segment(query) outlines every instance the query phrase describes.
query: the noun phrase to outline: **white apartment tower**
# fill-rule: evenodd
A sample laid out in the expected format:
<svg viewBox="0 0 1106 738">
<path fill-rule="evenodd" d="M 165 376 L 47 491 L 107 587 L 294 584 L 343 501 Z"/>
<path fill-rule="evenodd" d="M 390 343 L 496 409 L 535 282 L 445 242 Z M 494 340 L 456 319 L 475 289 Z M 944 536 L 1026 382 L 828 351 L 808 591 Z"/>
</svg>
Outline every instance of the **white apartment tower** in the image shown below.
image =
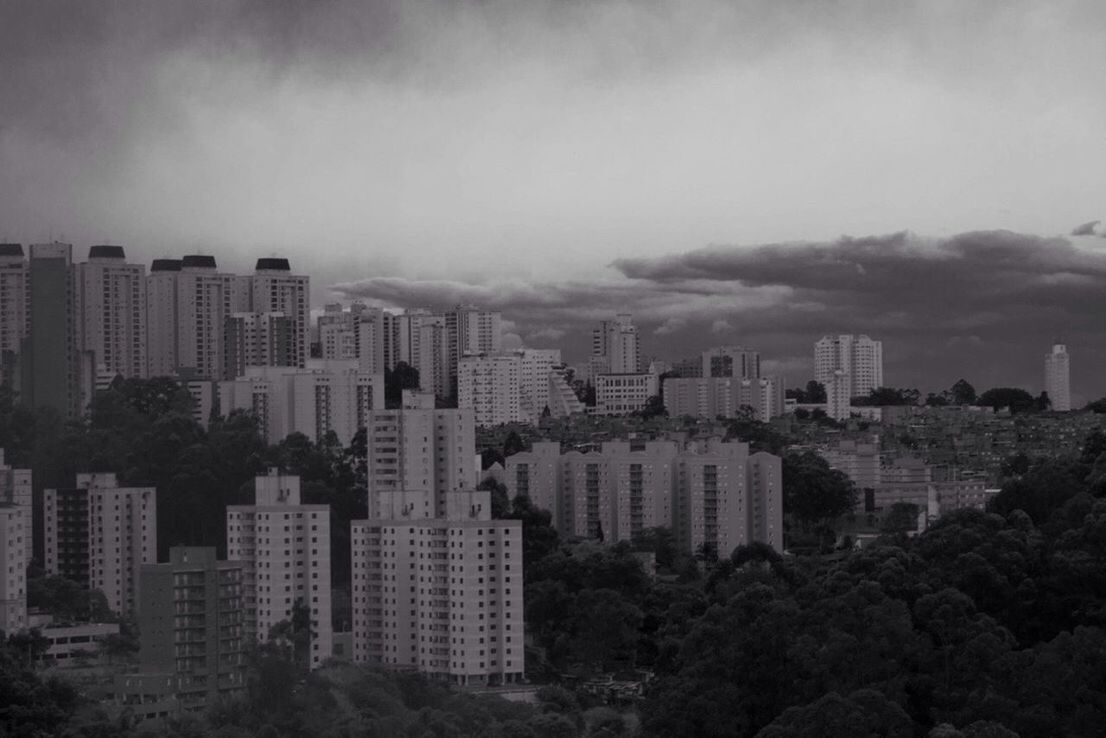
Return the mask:
<svg viewBox="0 0 1106 738">
<path fill-rule="evenodd" d="M 29 562 L 26 543 L 31 539 L 31 511 L 29 507 L 0 502 L 0 631 L 10 636 L 28 627 L 27 614 L 27 592 L 26 573 Z"/>
<path fill-rule="evenodd" d="M 298 367 L 295 343 L 295 322 L 280 312 L 237 312 L 227 317 L 224 327 L 224 368 L 222 374 L 222 379 L 231 380 L 245 376 L 247 367 Z"/>
<path fill-rule="evenodd" d="M 475 451 L 475 428 L 473 411 L 462 409 L 405 408 L 392 410 L 377 410 L 370 414 L 367 430 L 368 459 L 367 466 L 370 517 L 378 517 L 372 506 L 378 493 L 396 491 L 431 492 L 434 500 L 434 515 L 445 515 L 448 496 L 455 492 L 471 489 L 476 486 L 479 469 L 478 457 Z"/>
<path fill-rule="evenodd" d="M 33 539 L 31 533 L 31 527 L 33 504 L 32 470 L 13 468 L 5 463 L 4 449 L 0 447 L 0 504 L 8 504 L 23 508 L 25 512 L 25 521 L 27 528 L 27 533 L 25 537 L 26 551 L 26 559 L 29 563 L 33 556 Z"/>
<path fill-rule="evenodd" d="M 560 349 L 522 349 L 517 352 L 520 359 L 520 399 L 522 420 L 533 424 L 537 424 L 546 408 L 552 413 L 557 402 L 550 403 L 551 391 L 559 379 L 563 382 L 563 376 L 554 376 L 562 363 Z"/>
<path fill-rule="evenodd" d="M 483 310 L 473 305 L 458 305 L 444 315 L 448 345 L 448 374 L 451 382 L 456 379 L 459 360 L 469 354 L 497 354 L 502 352 L 501 312 Z"/>
<path fill-rule="evenodd" d="M 48 573 L 62 575 L 90 588 L 102 590 L 111 609 L 121 615 L 134 612 L 139 600 L 138 583 L 142 564 L 156 563 L 157 539 L 157 509 L 155 488 L 120 487 L 113 473 L 83 473 L 77 475 L 76 489 L 48 489 L 43 492 L 43 519 L 45 567 Z"/>
<path fill-rule="evenodd" d="M 827 335 L 815 343 L 814 352 L 815 380 L 826 386 L 838 370 L 848 376 L 850 397 L 867 396 L 874 389 L 883 386 L 883 370 L 882 341 L 870 339 L 867 335 Z"/>
<path fill-rule="evenodd" d="M 171 373 L 184 372 L 208 379 L 216 379 L 224 375 L 224 335 L 226 319 L 235 312 L 250 309 L 242 306 L 237 294 L 241 283 L 232 275 L 218 272 L 214 257 L 202 255 L 190 255 L 182 258 L 180 271 L 167 272 L 176 283 L 176 307 L 172 314 L 160 311 L 156 314 L 159 323 L 155 325 L 155 312 L 151 312 L 148 317 L 150 332 L 164 332 L 175 337 L 176 364 Z M 151 359 L 151 364 L 165 365 L 165 359 Z M 173 323 L 160 322 L 167 318 Z M 160 273 L 157 278 L 164 279 Z"/>
<path fill-rule="evenodd" d="M 109 376 L 121 376 L 127 378 L 148 376 L 147 337 L 147 290 L 145 266 L 127 262 L 123 246 L 99 245 L 90 247 L 88 261 L 75 266 L 75 303 L 78 350 L 92 355 L 91 366 Z"/>
<path fill-rule="evenodd" d="M 29 291 L 28 269 L 22 245 L 0 243 L 0 381 L 11 381 L 11 375 L 14 369 L 29 327 L 28 297 Z"/>
<path fill-rule="evenodd" d="M 1071 410 L 1070 373 L 1070 359 L 1065 344 L 1054 344 L 1050 353 L 1045 355 L 1045 389 L 1051 402 L 1051 410 L 1066 412 Z"/>
<path fill-rule="evenodd" d="M 596 357 L 602 357 L 603 369 L 601 373 L 620 374 L 634 374 L 639 372 L 640 358 L 637 329 L 632 322 L 632 316 L 628 314 L 618 314 L 615 320 L 603 321 L 593 330 L 592 355 Z"/>
<path fill-rule="evenodd" d="M 293 326 L 292 341 L 292 350 L 296 366 L 304 367 L 309 356 L 309 325 L 310 297 L 309 276 L 292 274 L 287 258 L 258 258 L 251 282 L 251 310 L 257 312 L 280 312 L 291 320 Z"/>
<path fill-rule="evenodd" d="M 352 523 L 351 535 L 354 660 L 418 672 L 459 685 L 494 685 L 520 681 L 524 675 L 522 549 L 520 521 L 491 520 L 490 492 L 469 490 L 451 495 L 443 516 L 435 516 L 432 496 L 427 490 L 381 492 L 374 507 L 380 516 Z"/>
<path fill-rule="evenodd" d="M 458 408 L 472 410 L 475 424 L 481 427 L 489 427 L 507 423 L 515 423 L 523 420 L 521 402 L 521 371 L 522 359 L 517 353 L 507 354 L 481 354 L 464 356 L 459 360 L 457 386 Z"/>
<path fill-rule="evenodd" d="M 826 413 L 830 418 L 840 421 L 847 420 L 851 414 L 852 397 L 858 396 L 854 394 L 855 384 L 848 373 L 840 369 L 835 371 L 823 381 L 826 393 Z"/>
<path fill-rule="evenodd" d="M 291 619 L 296 601 L 309 609 L 311 622 L 310 669 L 318 668 L 332 654 L 330 512 L 329 505 L 307 505 L 301 503 L 299 476 L 281 475 L 277 469 L 270 469 L 267 475 L 255 478 L 255 505 L 227 506 L 227 560 L 241 562 L 243 569 L 243 597 L 246 614 L 246 634 L 260 642 L 265 641 L 274 625 Z"/>
<path fill-rule="evenodd" d="M 148 368 L 147 377 L 170 376 L 176 373 L 178 365 L 178 298 L 177 289 L 183 261 L 175 259 L 154 259 L 146 279 L 147 347 Z"/>
</svg>

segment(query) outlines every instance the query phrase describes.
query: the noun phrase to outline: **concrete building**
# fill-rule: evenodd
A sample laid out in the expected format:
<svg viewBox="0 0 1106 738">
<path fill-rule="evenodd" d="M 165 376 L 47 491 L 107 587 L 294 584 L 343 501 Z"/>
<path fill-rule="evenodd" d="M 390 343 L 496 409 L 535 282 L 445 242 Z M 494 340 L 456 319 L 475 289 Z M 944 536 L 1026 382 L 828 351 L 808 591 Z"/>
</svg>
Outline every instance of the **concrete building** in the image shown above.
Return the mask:
<svg viewBox="0 0 1106 738">
<path fill-rule="evenodd" d="M 709 349 L 702 354 L 701 378 L 722 378 L 757 379 L 761 377 L 760 364 L 760 353 L 754 350 L 739 346 L 722 346 Z"/>
<path fill-rule="evenodd" d="M 557 443 L 536 443 L 531 451 L 513 455 L 505 461 L 504 480 L 511 494 L 526 494 L 538 507 L 551 511 L 554 525 L 563 536 L 605 541 L 630 540 L 642 530 L 653 527 L 672 527 L 682 548 L 691 554 L 705 545 L 725 557 L 737 546 L 760 540 L 782 551 L 782 481 L 779 457 L 768 454 L 749 454 L 748 444 L 714 439 L 699 441 L 617 441 L 604 443 L 598 452 L 583 453 L 574 450 L 561 454 Z"/>
<path fill-rule="evenodd" d="M 268 475 L 255 478 L 255 504 L 227 507 L 227 561 L 241 563 L 242 573 L 246 636 L 260 642 L 266 641 L 273 626 L 282 621 L 291 621 L 295 604 L 308 608 L 312 633 L 308 666 L 318 668 L 332 653 L 330 506 L 301 504 L 299 476 L 281 475 L 277 469 L 270 469 Z"/>
<path fill-rule="evenodd" d="M 235 312 L 250 311 L 248 297 L 243 295 L 243 286 L 234 275 L 218 272 L 215 257 L 204 255 L 187 255 L 179 262 L 164 260 L 153 265 L 147 286 L 148 317 L 148 350 L 151 374 L 187 375 L 198 378 L 217 379 L 223 376 L 225 342 L 224 335 L 226 319 Z M 166 301 L 171 298 L 175 301 L 171 307 Z M 152 354 L 156 350 L 164 353 L 159 356 Z"/>
<path fill-rule="evenodd" d="M 295 342 L 295 321 L 281 312 L 260 313 L 256 312 L 237 312 L 227 317 L 224 328 L 224 368 L 220 378 L 224 380 L 232 380 L 245 376 L 248 367 L 298 367 Z"/>
<path fill-rule="evenodd" d="M 372 508 L 379 493 L 401 491 L 432 492 L 435 505 L 434 515 L 445 515 L 448 496 L 455 492 L 472 489 L 477 485 L 480 466 L 476 451 L 474 414 L 471 410 L 461 409 L 406 408 L 393 410 L 378 410 L 371 413 L 367 427 L 368 460 L 367 465 L 370 517 L 379 517 Z"/>
<path fill-rule="evenodd" d="M 784 381 L 778 377 L 763 377 L 755 379 L 745 379 L 721 377 L 701 378 L 688 378 L 673 377 L 664 379 L 663 394 L 666 409 L 670 417 L 688 416 L 710 418 L 736 418 L 744 408 L 749 408 L 754 419 L 764 422 L 784 414 Z"/>
<path fill-rule="evenodd" d="M 601 374 L 595 377 L 596 402 L 595 413 L 601 415 L 615 415 L 631 413 L 642 409 L 650 398 L 658 394 L 658 375 L 634 373 L 636 374 Z"/>
<path fill-rule="evenodd" d="M 489 427 L 507 423 L 516 423 L 523 420 L 521 401 L 522 396 L 521 375 L 522 358 L 518 353 L 504 354 L 486 354 L 468 355 L 459 359 L 457 386 L 458 408 L 472 410 L 476 426 Z"/>
<path fill-rule="evenodd" d="M 31 520 L 28 508 L 18 505 L 0 502 L 0 630 L 6 635 L 12 635 L 28 627 L 27 612 L 27 589 L 26 574 L 29 563 L 26 544 L 31 535 Z"/>
<path fill-rule="evenodd" d="M 115 474 L 107 473 L 78 473 L 75 489 L 46 489 L 43 494 L 44 561 L 47 572 L 64 576 L 90 588 L 102 591 L 113 611 L 121 615 L 134 612 L 139 600 L 139 575 L 142 564 L 156 562 L 157 538 L 157 518 L 156 489 L 147 487 L 137 488 L 119 487 Z"/>
<path fill-rule="evenodd" d="M 640 372 L 640 351 L 637 328 L 632 324 L 632 316 L 628 314 L 618 314 L 614 320 L 603 321 L 593 330 L 592 349 L 592 357 L 601 357 L 602 369 L 596 373 L 607 374 L 636 374 Z"/>
<path fill-rule="evenodd" d="M 1045 355 L 1045 389 L 1051 402 L 1051 409 L 1055 411 L 1066 412 L 1071 410 L 1070 374 L 1070 362 L 1069 355 L 1064 344 L 1054 344 L 1050 353 Z"/>
<path fill-rule="evenodd" d="M 246 410 L 256 414 L 263 435 L 269 443 L 277 443 L 292 433 L 301 432 L 316 443 L 332 431 L 342 445 L 348 444 L 360 428 L 367 426 L 369 414 L 384 407 L 383 376 L 360 371 L 355 360 L 339 361 L 311 360 L 306 368 L 288 367 L 247 367 L 245 375 L 235 380 L 219 382 L 217 386 L 220 411 L 225 415 L 234 410 Z"/>
<path fill-rule="evenodd" d="M 536 507 L 551 512 L 553 525 L 560 530 L 565 529 L 563 512 L 561 503 L 559 478 L 561 455 L 561 444 L 556 441 L 538 441 L 531 444 L 531 450 L 514 454 L 507 458 L 504 464 L 504 483 L 512 496 L 522 495 L 528 497 Z"/>
<path fill-rule="evenodd" d="M 140 571 L 142 599 L 138 612 L 141 671 L 147 673 L 169 673 L 177 675 L 177 697 L 185 709 L 196 705 L 213 706 L 217 700 L 241 694 L 245 688 L 245 634 L 243 594 L 243 568 L 241 563 L 217 560 L 214 547 L 172 547 L 168 562 L 143 565 Z"/>
<path fill-rule="evenodd" d="M 567 368 L 560 366 L 555 368 L 548 376 L 548 388 L 547 403 L 552 417 L 563 417 L 586 412 L 586 407 L 570 385 L 566 376 Z"/>
<path fill-rule="evenodd" d="M 295 366 L 304 367 L 309 356 L 309 335 L 310 291 L 309 276 L 292 274 L 288 259 L 268 257 L 257 259 L 255 270 L 250 281 L 251 299 L 249 310 L 260 313 L 281 313 L 292 322 L 292 351 Z"/>
<path fill-rule="evenodd" d="M 25 538 L 26 556 L 27 563 L 33 559 L 33 538 L 31 525 L 33 506 L 32 470 L 13 468 L 5 463 L 4 449 L 0 447 L 0 504 L 8 504 L 24 508 L 24 520 L 27 526 Z"/>
<path fill-rule="evenodd" d="M 146 274 L 144 265 L 128 263 L 123 246 L 97 245 L 90 248 L 87 262 L 75 265 L 75 322 L 78 352 L 92 354 L 91 363 L 95 369 L 112 377 L 141 378 L 148 376 L 147 341 L 147 313 Z"/>
<path fill-rule="evenodd" d="M 827 335 L 815 343 L 814 350 L 815 380 L 826 386 L 841 371 L 849 380 L 848 390 L 849 398 L 869 395 L 872 390 L 883 386 L 883 370 L 882 341 L 870 339 L 867 335 Z"/>
<path fill-rule="evenodd" d="M 505 684 L 520 681 L 524 673 L 524 638 L 521 522 L 491 519 L 490 492 L 471 490 L 450 494 L 444 516 L 434 516 L 435 503 L 429 490 L 380 492 L 375 508 L 381 516 L 352 523 L 353 660 L 357 662 L 376 663 L 395 669 L 412 670 L 462 686 Z"/>
<path fill-rule="evenodd" d="M 551 401 L 551 394 L 559 394 L 559 390 L 553 389 L 557 380 L 554 376 L 563 365 L 560 349 L 539 349 L 525 348 L 516 352 L 520 361 L 520 395 L 521 417 L 524 422 L 537 424 L 547 407 L 552 415 L 558 400 Z M 563 381 L 563 373 L 558 377 Z"/>
<path fill-rule="evenodd" d="M 44 656 L 44 661 L 52 667 L 62 669 L 79 667 L 83 665 L 102 665 L 103 660 L 100 650 L 100 645 L 107 637 L 120 635 L 120 623 L 81 623 L 53 624 L 47 615 L 45 623 L 35 622 L 41 619 L 32 614 L 30 627 L 37 628 L 48 644 Z"/>
<path fill-rule="evenodd" d="M 63 417 L 73 417 L 79 412 L 80 396 L 80 380 L 76 329 L 74 323 L 74 284 L 72 266 L 72 245 L 52 243 L 31 245 L 28 265 L 29 283 L 27 308 L 29 325 L 20 357 L 21 401 L 33 407 L 51 407 Z"/>
<path fill-rule="evenodd" d="M 29 328 L 29 271 L 22 244 L 0 243 L 0 382 L 16 383 L 18 362 Z"/>
</svg>

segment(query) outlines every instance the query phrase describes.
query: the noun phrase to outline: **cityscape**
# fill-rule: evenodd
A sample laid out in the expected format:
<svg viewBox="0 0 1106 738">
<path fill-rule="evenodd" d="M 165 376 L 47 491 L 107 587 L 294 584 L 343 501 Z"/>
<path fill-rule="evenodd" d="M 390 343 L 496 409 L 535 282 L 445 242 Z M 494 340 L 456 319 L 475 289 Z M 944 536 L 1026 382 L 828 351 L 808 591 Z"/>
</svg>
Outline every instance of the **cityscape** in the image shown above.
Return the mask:
<svg viewBox="0 0 1106 738">
<path fill-rule="evenodd" d="M 1106 701 L 1106 228 L 1094 216 L 1106 184 L 1087 152 L 1100 150 L 1104 99 L 1085 96 L 1106 62 L 1103 7 L 1084 1 L 969 9 L 910 2 L 899 8 L 740 3 L 370 3 L 80 4 L 15 2 L 0 11 L 11 38 L 0 60 L 0 314 L 0 736 L 134 738 L 365 736 L 536 738 L 685 736 L 975 738 L 1102 735 Z"/>
</svg>

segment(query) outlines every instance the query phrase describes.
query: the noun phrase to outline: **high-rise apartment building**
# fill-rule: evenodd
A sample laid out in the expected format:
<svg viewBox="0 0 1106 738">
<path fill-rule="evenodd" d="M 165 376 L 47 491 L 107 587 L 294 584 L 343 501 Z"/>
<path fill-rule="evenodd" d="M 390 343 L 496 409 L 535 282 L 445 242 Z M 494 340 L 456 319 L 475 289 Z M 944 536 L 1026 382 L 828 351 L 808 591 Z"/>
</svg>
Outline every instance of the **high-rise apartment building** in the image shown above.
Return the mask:
<svg viewBox="0 0 1106 738">
<path fill-rule="evenodd" d="M 618 314 L 615 320 L 603 321 L 593 330 L 592 353 L 593 357 L 600 357 L 603 365 L 599 373 L 620 374 L 635 374 L 640 372 L 640 353 L 637 328 L 632 324 L 632 316 L 628 314 Z"/>
<path fill-rule="evenodd" d="M 830 418 L 840 421 L 847 420 L 851 414 L 852 399 L 854 396 L 855 385 L 850 374 L 842 370 L 836 370 L 823 381 L 826 394 L 826 413 Z"/>
<path fill-rule="evenodd" d="M 760 355 L 758 351 L 739 346 L 722 346 L 709 349 L 702 354 L 702 362 L 701 377 L 706 378 L 722 378 L 757 379 L 761 377 L 760 364 Z"/>
<path fill-rule="evenodd" d="M 236 562 L 218 561 L 214 547 L 172 547 L 168 562 L 142 565 L 140 573 L 141 602 L 138 609 L 141 671 L 176 675 L 177 697 L 185 711 L 194 706 L 213 706 L 218 699 L 234 697 L 245 689 L 245 643 L 242 564 Z"/>
<path fill-rule="evenodd" d="M 352 577 L 354 660 L 416 671 L 460 685 L 491 685 L 520 681 L 524 675 L 522 549 L 520 521 L 491 520 L 490 492 L 470 489 L 450 495 L 444 514 L 435 516 L 433 496 L 428 490 L 380 492 L 374 507 L 380 516 L 352 523 Z"/>
<path fill-rule="evenodd" d="M 1050 353 L 1045 355 L 1045 389 L 1051 402 L 1051 410 L 1066 412 L 1071 410 L 1070 373 L 1070 359 L 1065 344 L 1054 344 Z"/>
<path fill-rule="evenodd" d="M 35 244 L 30 247 L 28 305 L 29 326 L 21 356 L 21 401 L 31 406 L 53 408 L 63 417 L 71 417 L 78 413 L 80 400 L 78 358 L 74 318 L 74 283 L 72 269 L 72 246 L 67 243 Z"/>
<path fill-rule="evenodd" d="M 444 314 L 448 345 L 448 375 L 451 383 L 456 380 L 459 360 L 468 354 L 497 354 L 502 352 L 501 313 L 494 311 L 487 311 L 471 305 L 459 305 Z"/>
<path fill-rule="evenodd" d="M 75 265 L 75 321 L 78 351 L 90 355 L 89 365 L 111 377 L 140 378 L 148 376 L 146 274 L 144 265 L 128 263 L 123 246 L 99 245 L 90 247 L 88 261 Z"/>
<path fill-rule="evenodd" d="M 475 428 L 473 411 L 464 409 L 440 409 L 406 408 L 393 410 L 379 410 L 371 413 L 367 427 L 367 465 L 370 517 L 378 517 L 372 506 L 378 493 L 398 491 L 429 491 L 433 493 L 436 515 L 445 515 L 447 497 L 453 492 L 475 488 L 480 467 L 475 450 Z"/>
<path fill-rule="evenodd" d="M 28 297 L 29 291 L 29 281 L 28 268 L 22 245 L 0 243 L 0 382 L 13 383 L 17 375 L 18 359 L 29 329 Z"/>
<path fill-rule="evenodd" d="M 6 635 L 12 635 L 28 627 L 27 614 L 27 592 L 26 573 L 30 560 L 27 555 L 26 541 L 31 537 L 31 522 L 30 509 L 23 506 L 0 502 L 0 630 Z"/>
<path fill-rule="evenodd" d="M 142 565 L 156 562 L 157 538 L 157 520 L 156 489 L 147 487 L 137 488 L 120 487 L 113 473 L 83 473 L 77 475 L 76 489 L 46 489 L 43 495 L 44 563 L 48 573 L 62 575 L 92 589 L 101 589 L 111 609 L 120 615 L 135 612 L 139 597 L 139 574 Z"/>
<path fill-rule="evenodd" d="M 154 325 L 154 313 L 149 315 L 150 332 L 164 331 L 176 337 L 176 366 L 172 372 L 209 379 L 222 378 L 225 365 L 224 354 L 225 344 L 224 333 L 226 319 L 241 307 L 235 294 L 240 286 L 234 275 L 218 272 L 215 257 L 203 255 L 189 255 L 182 259 L 180 272 L 170 272 L 176 281 L 176 309 L 169 317 L 176 322 L 170 325 Z"/>
<path fill-rule="evenodd" d="M 359 369 L 356 361 L 310 360 L 306 368 L 271 366 L 247 366 L 244 375 L 232 381 L 217 382 L 220 412 L 227 414 L 234 410 L 246 410 L 256 414 L 261 432 L 269 443 L 278 443 L 292 433 L 301 432 L 316 443 L 332 431 L 340 444 L 347 445 L 359 429 L 367 425 L 371 413 L 384 407 L 383 375 L 370 374 Z"/>
<path fill-rule="evenodd" d="M 257 260 L 255 271 L 250 281 L 252 293 L 250 310 L 256 312 L 281 313 L 291 320 L 293 326 L 292 349 L 296 366 L 304 367 L 309 356 L 309 331 L 310 295 L 309 276 L 291 274 L 290 262 L 284 258 L 262 258 Z"/>
<path fill-rule="evenodd" d="M 297 367 L 297 360 L 294 342 L 296 325 L 292 319 L 279 312 L 262 313 L 250 312 L 238 312 L 227 317 L 224 329 L 224 368 L 221 379 L 232 380 L 245 376 L 247 367 Z"/>
<path fill-rule="evenodd" d="M 882 342 L 863 335 L 827 335 L 815 343 L 814 354 L 815 380 L 826 386 L 838 371 L 842 372 L 848 377 L 850 398 L 869 395 L 872 390 L 883 386 L 883 369 Z"/>
<path fill-rule="evenodd" d="M 604 443 L 601 451 L 586 453 L 571 451 L 561 454 L 557 443 L 535 444 L 531 451 L 511 455 L 505 462 L 504 480 L 511 494 L 526 494 L 538 507 L 549 510 L 560 534 L 610 542 L 629 540 L 646 528 L 661 526 L 674 529 L 679 544 L 689 553 L 706 546 L 724 557 L 738 546 L 760 540 L 782 551 L 782 483 L 779 456 L 750 454 L 746 443 L 709 439 L 685 442 L 669 441 L 618 441 Z"/>
<path fill-rule="evenodd" d="M 595 414 L 614 415 L 628 414 L 643 409 L 650 398 L 658 394 L 658 375 L 647 373 L 635 373 L 633 374 L 599 374 L 594 380 L 596 395 Z"/>
<path fill-rule="evenodd" d="M 521 357 L 516 353 L 503 354 L 480 354 L 463 356 L 458 363 L 457 395 L 459 408 L 472 410 L 476 426 L 486 427 L 519 422 L 523 419 L 521 403 Z"/>
<path fill-rule="evenodd" d="M 268 475 L 255 478 L 255 505 L 227 506 L 227 557 L 230 562 L 240 562 L 242 567 L 246 636 L 263 643 L 277 623 L 292 620 L 294 606 L 304 607 L 309 611 L 311 632 L 309 661 L 310 669 L 318 668 L 332 653 L 330 513 L 330 505 L 308 505 L 301 502 L 299 476 L 282 475 L 277 469 L 270 469 Z"/>
<path fill-rule="evenodd" d="M 520 406 L 522 420 L 536 425 L 547 407 L 552 415 L 557 401 L 553 402 L 551 407 L 550 397 L 558 378 L 563 380 L 563 375 L 552 377 L 563 366 L 560 349 L 538 349 L 524 348 L 516 352 L 520 359 Z"/>
<path fill-rule="evenodd" d="M 32 470 L 26 469 L 13 468 L 5 463 L 4 449 L 0 447 L 0 504 L 8 504 L 23 508 L 25 513 L 26 534 L 24 538 L 26 550 L 26 559 L 29 563 L 33 557 L 33 537 L 31 530 L 33 503 Z"/>
<path fill-rule="evenodd" d="M 179 322 L 177 317 L 179 273 L 182 269 L 182 261 L 175 259 L 154 259 L 146 279 L 147 364 L 147 377 L 173 376 L 178 370 L 178 336 Z"/>
</svg>

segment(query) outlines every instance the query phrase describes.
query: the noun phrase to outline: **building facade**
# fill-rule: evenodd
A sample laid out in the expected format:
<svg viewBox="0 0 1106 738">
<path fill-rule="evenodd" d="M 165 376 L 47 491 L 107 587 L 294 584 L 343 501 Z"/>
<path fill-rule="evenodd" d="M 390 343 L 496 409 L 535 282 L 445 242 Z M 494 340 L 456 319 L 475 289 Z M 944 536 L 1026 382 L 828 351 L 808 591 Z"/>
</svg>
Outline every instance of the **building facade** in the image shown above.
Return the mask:
<svg viewBox="0 0 1106 738">
<path fill-rule="evenodd" d="M 20 507 L 25 510 L 25 522 L 27 526 L 27 533 L 25 537 L 26 559 L 29 563 L 33 557 L 33 538 L 31 526 L 33 506 L 32 470 L 13 468 L 5 462 L 4 449 L 0 447 L 0 504 L 8 504 Z"/>
<path fill-rule="evenodd" d="M 778 377 L 763 377 L 755 379 L 745 379 L 721 377 L 701 378 L 689 378 L 671 377 L 663 381 L 663 395 L 666 410 L 671 417 L 689 416 L 714 419 L 738 417 L 745 409 L 752 414 L 753 419 L 764 422 L 784 414 L 784 381 Z"/>
<path fill-rule="evenodd" d="M 90 247 L 87 261 L 75 266 L 75 323 L 79 352 L 91 354 L 90 364 L 99 372 L 103 372 L 112 377 L 141 378 L 148 376 L 147 337 L 147 279 L 144 265 L 127 263 L 124 249 L 120 246 L 99 245 Z"/>
<path fill-rule="evenodd" d="M 246 637 L 264 643 L 274 626 L 283 621 L 292 621 L 295 606 L 304 607 L 309 611 L 311 633 L 310 650 L 306 660 L 310 668 L 319 668 L 332 652 L 330 506 L 301 504 L 299 476 L 281 475 L 277 469 L 270 469 L 268 475 L 255 478 L 255 504 L 227 507 L 227 560 L 241 564 L 242 574 Z"/>
<path fill-rule="evenodd" d="M 600 374 L 594 379 L 596 396 L 595 413 L 601 415 L 618 415 L 631 413 L 643 409 L 650 398 L 658 394 L 658 375 L 636 373 L 634 374 Z"/>
<path fill-rule="evenodd" d="M 12 635 L 27 628 L 27 588 L 26 573 L 30 561 L 27 555 L 27 542 L 31 536 L 31 518 L 29 508 L 0 501 L 0 630 L 6 635 Z"/>
<path fill-rule="evenodd" d="M 524 637 L 521 522 L 491 519 L 490 492 L 469 490 L 451 495 L 444 515 L 435 517 L 433 497 L 426 491 L 381 492 L 375 507 L 382 517 L 352 523 L 353 660 L 381 664 L 394 669 L 414 670 L 462 686 L 506 684 L 522 680 L 524 672 Z"/>
<path fill-rule="evenodd" d="M 618 314 L 614 320 L 603 321 L 593 330 L 592 345 L 592 355 L 601 361 L 602 367 L 597 373 L 610 374 L 635 374 L 641 372 L 640 351 L 637 328 L 633 324 L 631 314 Z"/>
<path fill-rule="evenodd" d="M 214 547 L 172 547 L 168 562 L 144 565 L 140 571 L 142 599 L 138 612 L 141 668 L 143 672 L 177 674 L 178 700 L 184 706 L 199 705 L 212 706 L 218 699 L 232 697 L 244 691 L 246 670 L 242 564 L 217 560 Z"/>
<path fill-rule="evenodd" d="M 505 354 L 488 354 L 468 355 L 461 358 L 458 364 L 457 390 L 458 408 L 471 410 L 476 426 L 489 427 L 507 423 L 516 423 L 523 420 L 521 375 L 522 359 L 517 353 Z"/>
<path fill-rule="evenodd" d="M 142 565 L 156 562 L 157 540 L 157 494 L 154 488 L 120 487 L 113 473 L 83 473 L 77 475 L 75 489 L 46 489 L 43 494 L 44 561 L 47 572 L 67 577 L 89 588 L 102 591 L 110 608 L 120 615 L 133 614 L 139 601 L 139 576 Z"/>
</svg>

